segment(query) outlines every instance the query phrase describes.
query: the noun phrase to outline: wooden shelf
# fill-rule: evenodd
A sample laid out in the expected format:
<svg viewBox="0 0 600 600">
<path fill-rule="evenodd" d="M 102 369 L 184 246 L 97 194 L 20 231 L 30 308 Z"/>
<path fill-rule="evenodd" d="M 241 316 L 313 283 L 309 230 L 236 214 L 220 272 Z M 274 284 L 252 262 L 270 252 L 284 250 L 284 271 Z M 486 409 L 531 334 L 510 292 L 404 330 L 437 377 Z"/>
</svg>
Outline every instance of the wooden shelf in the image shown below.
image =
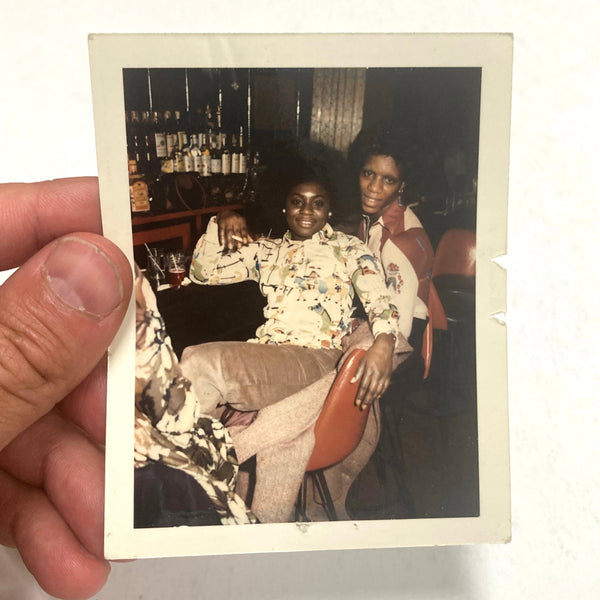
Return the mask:
<svg viewBox="0 0 600 600">
<path fill-rule="evenodd" d="M 244 206 L 239 204 L 209 206 L 199 209 L 169 212 L 155 215 L 132 216 L 133 243 L 134 247 L 145 244 L 165 242 L 176 239 L 180 240 L 178 246 L 186 252 L 191 252 L 197 240 L 203 233 L 210 217 L 225 210 L 243 210 Z"/>
</svg>

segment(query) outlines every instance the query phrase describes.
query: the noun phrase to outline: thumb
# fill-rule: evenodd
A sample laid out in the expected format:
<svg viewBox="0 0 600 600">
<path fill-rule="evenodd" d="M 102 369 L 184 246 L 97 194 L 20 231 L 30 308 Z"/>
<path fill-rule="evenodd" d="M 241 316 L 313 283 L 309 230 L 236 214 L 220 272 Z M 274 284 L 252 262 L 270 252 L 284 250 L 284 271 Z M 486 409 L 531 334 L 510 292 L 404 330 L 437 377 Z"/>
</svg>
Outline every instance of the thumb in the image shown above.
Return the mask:
<svg viewBox="0 0 600 600">
<path fill-rule="evenodd" d="M 90 233 L 78 233 L 59 238 L 41 250 L 16 271 L 0 288 L 0 412 L 0 449 L 31 424 L 50 410 L 82 381 L 103 356 L 110 342 L 116 333 L 127 308 L 132 288 L 131 268 L 124 254 L 106 238 Z"/>
</svg>

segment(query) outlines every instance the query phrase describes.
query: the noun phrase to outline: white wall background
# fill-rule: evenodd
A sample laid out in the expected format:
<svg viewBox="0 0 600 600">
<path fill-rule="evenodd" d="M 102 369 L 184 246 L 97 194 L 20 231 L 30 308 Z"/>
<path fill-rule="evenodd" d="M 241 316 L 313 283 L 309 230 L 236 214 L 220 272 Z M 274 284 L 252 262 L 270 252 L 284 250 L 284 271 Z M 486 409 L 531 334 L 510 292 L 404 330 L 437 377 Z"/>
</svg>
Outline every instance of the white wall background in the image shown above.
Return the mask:
<svg viewBox="0 0 600 600">
<path fill-rule="evenodd" d="M 108 585 L 97 600 L 231 598 L 255 599 L 288 598 L 432 598 L 464 600 L 598 598 L 600 585 L 599 499 L 600 433 L 597 300 L 600 290 L 595 249 L 599 231 L 598 152 L 600 137 L 600 45 L 597 41 L 600 12 L 595 1 L 456 0 L 409 2 L 386 0 L 355 2 L 304 0 L 300 2 L 256 0 L 219 1 L 142 0 L 62 1 L 3 0 L 0 21 L 0 181 L 26 181 L 96 173 L 87 45 L 88 32 L 307 32 L 336 31 L 513 32 L 515 37 L 508 247 L 509 288 L 508 322 L 513 520 L 513 540 L 509 545 L 155 560 L 115 565 Z M 2 574 L 2 565 L 15 561 L 15 554 L 0 555 L 0 579 L 16 582 L 16 572 Z M 39 593 L 5 592 L 1 600 L 43 598 Z"/>
</svg>

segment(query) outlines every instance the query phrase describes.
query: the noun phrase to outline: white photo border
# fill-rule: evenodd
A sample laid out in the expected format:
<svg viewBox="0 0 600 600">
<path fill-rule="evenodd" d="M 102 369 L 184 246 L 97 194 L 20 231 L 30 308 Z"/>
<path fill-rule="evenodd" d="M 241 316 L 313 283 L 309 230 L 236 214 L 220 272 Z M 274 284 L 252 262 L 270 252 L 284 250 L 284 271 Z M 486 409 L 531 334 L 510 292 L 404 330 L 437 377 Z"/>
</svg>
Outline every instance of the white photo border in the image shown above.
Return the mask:
<svg viewBox="0 0 600 600">
<path fill-rule="evenodd" d="M 135 321 L 134 298 L 130 304 L 127 316 L 109 351 L 106 458 L 105 555 L 109 559 L 267 552 L 372 548 L 509 542 L 511 536 L 506 333 L 505 326 L 493 316 L 506 310 L 506 272 L 493 261 L 506 253 L 510 121 L 513 35 L 507 34 L 389 34 L 91 34 L 89 43 L 98 168 L 104 235 L 121 247 L 133 264 L 133 251 L 129 203 L 124 105 L 123 68 L 138 68 L 417 67 L 478 67 L 482 68 L 478 181 L 476 311 L 477 387 L 479 458 L 480 515 L 476 517 L 231 526 L 214 526 L 137 529 L 133 527 L 133 468 Z"/>
</svg>

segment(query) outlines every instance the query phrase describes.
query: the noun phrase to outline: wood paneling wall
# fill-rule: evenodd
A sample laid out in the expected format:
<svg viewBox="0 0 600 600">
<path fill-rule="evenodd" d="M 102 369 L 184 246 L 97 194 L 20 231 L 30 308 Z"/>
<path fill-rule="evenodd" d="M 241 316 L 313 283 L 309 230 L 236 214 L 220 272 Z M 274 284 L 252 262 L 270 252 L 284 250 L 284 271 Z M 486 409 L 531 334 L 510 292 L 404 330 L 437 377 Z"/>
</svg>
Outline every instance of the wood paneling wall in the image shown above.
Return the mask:
<svg viewBox="0 0 600 600">
<path fill-rule="evenodd" d="M 310 139 L 337 149 L 345 153 L 362 126 L 366 73 L 366 69 L 359 68 L 337 69 L 314 69 L 312 113 Z"/>
</svg>

